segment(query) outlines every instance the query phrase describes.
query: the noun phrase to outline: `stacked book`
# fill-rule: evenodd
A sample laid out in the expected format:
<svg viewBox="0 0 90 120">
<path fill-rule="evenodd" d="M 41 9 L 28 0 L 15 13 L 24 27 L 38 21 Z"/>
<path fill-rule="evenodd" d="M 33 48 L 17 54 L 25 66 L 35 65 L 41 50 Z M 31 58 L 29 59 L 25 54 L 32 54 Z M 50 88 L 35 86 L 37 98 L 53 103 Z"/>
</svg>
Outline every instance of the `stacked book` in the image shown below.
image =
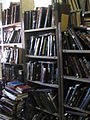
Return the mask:
<svg viewBox="0 0 90 120">
<path fill-rule="evenodd" d="M 21 114 L 22 114 L 25 101 L 28 96 L 28 92 L 31 88 L 30 86 L 19 81 L 15 81 L 11 82 L 8 82 L 3 91 L 3 96 L 0 101 L 0 109 L 1 113 L 0 118 L 4 119 L 7 120 L 7 118 L 10 119 L 16 118 L 18 118 L 16 119 L 21 118 Z M 6 119 L 5 118 L 6 115 Z"/>
</svg>

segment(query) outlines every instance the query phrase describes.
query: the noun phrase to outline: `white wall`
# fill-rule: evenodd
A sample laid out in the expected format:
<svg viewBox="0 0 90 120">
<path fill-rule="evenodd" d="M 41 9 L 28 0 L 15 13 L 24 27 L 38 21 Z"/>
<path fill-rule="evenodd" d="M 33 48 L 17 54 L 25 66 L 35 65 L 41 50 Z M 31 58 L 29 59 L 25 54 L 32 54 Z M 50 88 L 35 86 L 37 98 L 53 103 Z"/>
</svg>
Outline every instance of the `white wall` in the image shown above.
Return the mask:
<svg viewBox="0 0 90 120">
<path fill-rule="evenodd" d="M 2 1 L 2 5 L 3 9 L 7 9 L 10 5 L 10 2 L 20 2 L 20 0 L 1 0 L 0 1 Z"/>
<path fill-rule="evenodd" d="M 43 7 L 41 6 L 46 7 L 50 4 L 51 4 L 51 0 L 34 0 L 35 6 L 36 7 Z"/>
</svg>

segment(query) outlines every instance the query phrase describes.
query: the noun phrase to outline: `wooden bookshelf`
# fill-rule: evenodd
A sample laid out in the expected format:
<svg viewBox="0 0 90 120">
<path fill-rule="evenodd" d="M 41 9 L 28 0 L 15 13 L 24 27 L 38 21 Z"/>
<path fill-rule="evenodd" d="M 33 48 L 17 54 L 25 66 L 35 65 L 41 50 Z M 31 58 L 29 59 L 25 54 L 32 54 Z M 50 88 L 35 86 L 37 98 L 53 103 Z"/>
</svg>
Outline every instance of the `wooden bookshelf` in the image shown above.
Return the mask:
<svg viewBox="0 0 90 120">
<path fill-rule="evenodd" d="M 68 54 L 70 53 L 73 54 L 71 53 L 76 54 L 90 54 L 90 50 L 67 50 L 63 49 L 63 53 L 68 53 Z"/>
<path fill-rule="evenodd" d="M 38 110 L 41 111 L 54 116 L 59 117 L 60 117 L 59 114 L 55 113 L 51 113 L 46 110 L 42 109 L 38 107 L 34 107 Z"/>
<path fill-rule="evenodd" d="M 83 113 L 87 114 L 85 115 L 90 115 L 90 112 L 85 110 L 80 109 L 77 107 L 71 107 L 67 105 L 64 105 L 65 108 L 77 111 Z"/>
<path fill-rule="evenodd" d="M 56 27 L 49 27 L 45 28 L 40 28 L 36 29 L 24 30 L 25 33 L 32 33 L 35 32 L 33 33 L 38 32 L 46 32 L 47 30 L 47 32 L 51 31 L 55 31 L 56 29 Z"/>
<path fill-rule="evenodd" d="M 90 85 L 90 81 L 89 78 L 79 78 L 72 76 L 63 76 L 63 79 L 68 80 L 72 81 L 71 80 L 73 81 L 85 83 L 89 83 Z"/>
<path fill-rule="evenodd" d="M 4 25 L 1 27 L 4 29 L 6 29 L 14 27 L 21 27 L 21 22 L 18 22 L 16 23 Z"/>
<path fill-rule="evenodd" d="M 27 58 L 39 60 L 42 61 L 43 60 L 47 61 L 45 60 L 49 61 L 47 60 L 53 61 L 57 61 L 57 56 L 47 57 L 49 56 L 38 56 L 30 55 L 26 55 Z"/>
<path fill-rule="evenodd" d="M 44 83 L 43 83 L 39 81 L 28 80 L 28 82 L 39 85 L 47 87 L 55 88 L 59 88 L 59 86 L 58 85 L 53 83 L 54 84 Z"/>
</svg>

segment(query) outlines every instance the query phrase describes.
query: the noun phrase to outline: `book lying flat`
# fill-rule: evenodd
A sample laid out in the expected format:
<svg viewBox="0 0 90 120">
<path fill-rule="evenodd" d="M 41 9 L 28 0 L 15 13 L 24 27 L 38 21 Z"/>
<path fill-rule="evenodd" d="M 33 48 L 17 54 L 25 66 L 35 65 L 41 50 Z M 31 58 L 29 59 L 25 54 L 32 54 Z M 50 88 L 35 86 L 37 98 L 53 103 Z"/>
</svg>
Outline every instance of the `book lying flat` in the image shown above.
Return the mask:
<svg viewBox="0 0 90 120">
<path fill-rule="evenodd" d="M 8 82 L 7 85 L 11 86 L 13 88 L 17 87 L 15 86 L 23 85 L 25 83 L 18 81 L 11 81 L 13 82 Z"/>
<path fill-rule="evenodd" d="M 16 96 L 12 94 L 5 90 L 3 90 L 4 95 L 6 96 L 12 100 L 16 101 L 21 100 L 28 97 L 28 93 L 18 94 L 20 95 Z"/>
<path fill-rule="evenodd" d="M 17 92 L 22 93 L 26 92 L 32 88 L 28 85 L 19 85 L 21 86 L 17 86 L 16 89 Z"/>
</svg>

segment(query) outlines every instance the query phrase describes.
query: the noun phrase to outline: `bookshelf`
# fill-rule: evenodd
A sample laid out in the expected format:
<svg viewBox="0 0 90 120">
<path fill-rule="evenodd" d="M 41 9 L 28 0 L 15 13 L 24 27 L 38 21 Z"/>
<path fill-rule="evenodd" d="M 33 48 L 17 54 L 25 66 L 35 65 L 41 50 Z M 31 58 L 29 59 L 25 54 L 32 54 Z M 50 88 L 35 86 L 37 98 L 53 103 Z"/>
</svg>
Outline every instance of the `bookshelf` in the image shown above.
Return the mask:
<svg viewBox="0 0 90 120">
<path fill-rule="evenodd" d="M 89 26 L 84 25 L 83 22 L 80 22 L 83 24 L 78 25 L 80 26 L 75 25 L 75 27 L 73 24 L 69 24 L 67 31 L 62 33 L 62 53 L 62 57 L 61 59 L 62 69 L 63 67 L 62 71 L 63 73 L 61 77 L 62 77 L 63 84 L 64 100 L 64 115 L 65 119 L 72 119 L 70 120 L 77 119 L 81 120 L 84 119 L 89 119 L 90 113 L 89 107 L 88 107 L 90 103 L 90 97 L 88 93 L 89 93 L 90 85 L 90 75 L 88 66 L 89 64 L 90 66 L 90 58 L 89 60 L 90 52 L 90 46 L 89 42 L 88 42 L 85 37 L 81 37 L 79 33 L 78 35 L 79 31 L 82 35 L 82 36 L 85 34 L 87 38 L 90 38 L 88 35 L 90 34 Z M 81 10 L 80 10 L 81 12 L 82 13 L 82 8 L 80 8 Z M 78 12 L 78 10 L 75 11 Z M 81 21 L 82 17 L 80 19 Z M 83 100 L 87 99 L 86 100 L 86 101 Z M 87 41 L 87 43 L 85 42 Z M 86 64 L 88 63 L 88 65 Z M 84 66 L 82 65 L 86 65 Z M 87 104 L 86 102 L 87 100 Z M 71 29 L 73 30 L 70 30 Z M 87 60 L 87 63 L 86 62 Z M 87 65 L 87 68 L 86 66 Z"/>
<path fill-rule="evenodd" d="M 53 119 L 56 120 L 56 119 L 60 120 L 64 120 L 63 105 L 63 86 L 62 79 L 59 74 L 63 74 L 61 72 L 61 64 L 60 59 L 61 55 L 61 43 L 60 45 L 61 39 L 60 18 L 58 18 L 60 15 L 59 11 L 60 7 L 61 7 L 59 3 L 56 2 L 46 8 L 42 7 L 35 10 L 27 11 L 24 12 L 23 25 L 24 31 L 23 29 L 24 34 L 25 50 L 25 69 L 26 81 L 33 87 L 33 91 L 31 92 L 30 93 L 30 98 L 27 99 L 30 99 L 32 95 L 33 102 L 34 100 L 35 102 L 37 98 L 37 104 L 32 103 L 30 100 L 26 101 L 26 111 L 25 109 L 26 115 L 26 119 L 31 119 L 34 117 L 28 113 L 30 109 L 34 115 L 43 113 L 42 119 L 44 116 L 48 116 L 49 119 Z M 47 99 L 47 90 L 51 90 L 53 92 L 48 92 L 49 97 L 50 97 L 51 104 L 54 103 L 51 106 Z M 41 20 L 42 26 L 39 26 L 40 18 Z M 55 97 L 55 100 L 52 99 L 51 93 L 54 95 L 53 98 Z M 46 95 L 42 96 L 39 96 L 39 94 L 42 95 L 42 93 Z M 46 21 L 45 25 L 44 25 L 42 21 Z M 28 104 L 30 105 L 29 109 L 28 108 Z M 43 11 L 47 9 L 47 12 Z M 43 98 L 44 96 L 44 101 L 46 102 L 43 102 Z M 42 14 L 46 14 L 46 16 L 45 16 Z M 34 15 L 37 14 L 37 17 Z M 52 15 L 52 18 L 49 17 Z M 41 103 L 38 102 L 41 101 Z M 33 112 L 36 111 L 36 113 Z M 28 20 L 26 19 L 29 18 Z M 44 104 L 47 103 L 46 105 Z M 53 107 L 54 104 L 54 109 Z M 58 10 L 57 8 L 58 6 Z"/>
<path fill-rule="evenodd" d="M 2 63 L 2 69 L 3 71 L 2 74 L 3 74 L 3 79 L 5 79 L 5 76 L 7 76 L 7 78 L 9 82 L 9 78 L 10 78 L 10 81 L 15 80 L 14 79 L 10 77 L 9 72 L 10 72 L 10 74 L 12 73 L 13 75 L 10 76 L 14 76 L 15 79 L 19 79 L 20 80 L 16 74 L 15 72 L 15 69 L 16 69 L 16 65 L 18 69 L 17 69 L 18 72 L 17 73 L 19 75 L 18 73 L 21 71 L 22 71 L 22 75 L 23 75 L 23 60 L 22 60 L 22 57 L 23 57 L 22 51 L 23 52 L 23 44 L 22 45 L 21 34 L 22 34 L 22 28 L 21 28 L 21 5 L 20 5 L 20 2 L 11 2 L 9 8 L 7 8 L 2 10 L 1 15 L 2 16 L 1 18 L 3 19 L 1 21 L 2 22 L 1 31 L 3 33 L 1 34 L 1 41 L 2 41 L 0 48 L 3 54 L 2 55 L 1 63 Z M 24 79 L 21 77 L 22 80 Z M 14 71 L 14 72 L 11 72 L 11 71 Z M 14 76 L 14 73 L 15 73 L 15 76 Z M 7 72 L 7 70 L 9 71 Z M 16 75 L 17 77 L 15 77 Z M 6 72 L 4 73 L 4 72 Z M 7 75 L 6 74 L 7 73 Z M 21 74 L 21 73 L 20 74 Z M 8 75 L 9 75 L 9 76 Z M 21 76 L 21 75 L 20 75 Z M 7 81 L 6 82 L 7 82 Z"/>
</svg>

